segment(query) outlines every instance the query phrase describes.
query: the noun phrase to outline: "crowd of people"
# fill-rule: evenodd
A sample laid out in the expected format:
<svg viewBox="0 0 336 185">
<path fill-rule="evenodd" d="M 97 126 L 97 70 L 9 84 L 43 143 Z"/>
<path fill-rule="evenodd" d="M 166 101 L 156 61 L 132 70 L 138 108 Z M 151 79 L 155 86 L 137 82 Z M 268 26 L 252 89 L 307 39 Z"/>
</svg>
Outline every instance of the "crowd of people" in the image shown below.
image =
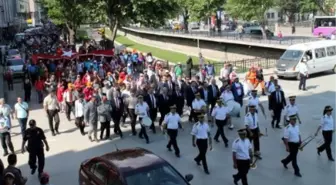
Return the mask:
<svg viewBox="0 0 336 185">
<path fill-rule="evenodd" d="M 42 130 L 36 127 L 36 122 L 29 117 L 29 104 L 32 100 L 31 95 L 32 89 L 36 90 L 38 103 L 42 104 L 48 118 L 49 126 L 52 136 L 60 134 L 59 129 L 61 120 L 59 114 L 64 113 L 69 121 L 73 121 L 82 135 L 86 135 L 91 142 L 111 139 L 111 125 L 115 136 L 122 138 L 126 136 L 120 128 L 127 123 L 126 118 L 130 118 L 131 135 L 144 139 L 148 145 L 151 141 L 147 132 L 147 126 L 155 134 L 157 130 L 156 125 L 159 112 L 158 125 L 167 133 L 170 139 L 166 147 L 170 151 L 172 146 L 176 156 L 180 158 L 180 150 L 177 143 L 178 129 L 182 128 L 181 119 L 188 106 L 189 122 L 194 124 L 192 131 L 194 146 L 198 146 L 200 154 L 194 159 L 197 164 L 202 163 L 205 173 L 209 174 L 206 158 L 206 152 L 209 144 L 212 149 L 212 138 L 209 133 L 210 128 L 217 124 L 217 132 L 214 139 L 218 143 L 220 135 L 226 148 L 229 145 L 223 129 L 226 124 L 233 130 L 232 117 L 240 117 L 244 97 L 249 96 L 245 111 L 244 121 L 246 128 L 238 130 L 240 138 L 233 142 L 234 164 L 238 170 L 238 174 L 234 176 L 235 185 L 241 178 L 243 185 L 247 185 L 247 174 L 252 158 L 261 159 L 259 136 L 258 115 L 259 110 L 266 117 L 265 109 L 259 100 L 257 88 L 261 85 L 261 94 L 268 96 L 272 120 L 271 124 L 273 128 L 281 128 L 280 120 L 282 115 L 286 126 L 284 140 L 290 155 L 282 162 L 285 167 L 291 161 L 295 167 L 295 175 L 302 176 L 296 164 L 297 151 L 301 143 L 298 126 L 295 121 L 299 116 L 299 110 L 295 102 L 295 97 L 289 98 L 291 103 L 287 104 L 284 92 L 274 77 L 270 77 L 269 81 L 265 82 L 261 65 L 253 66 L 245 76 L 246 82 L 240 82 L 235 66 L 225 63 L 220 72 L 219 79 L 222 85 L 218 87 L 213 65 L 209 63 L 198 66 L 199 71 L 198 75 L 192 75 L 193 62 L 190 57 L 185 67 L 181 64 L 165 67 L 150 54 L 145 55 L 136 51 L 123 51 L 112 57 L 99 57 L 78 59 L 66 62 L 54 61 L 39 61 L 26 66 L 23 80 L 24 98 L 19 98 L 12 109 L 2 98 L 0 102 L 1 142 L 5 156 L 14 161 L 14 147 L 11 141 L 10 132 L 12 119 L 17 119 L 20 125 L 23 141 L 21 152 L 26 152 L 25 141 L 37 142 L 48 151 L 49 147 Z M 29 165 L 33 174 L 38 168 L 39 176 L 43 177 L 44 159 L 43 147 L 35 147 L 36 143 L 28 145 L 29 159 Z M 329 132 L 333 127 L 333 120 L 328 111 L 323 114 L 321 125 L 323 132 Z M 320 149 L 318 153 L 326 149 L 329 159 L 333 161 L 330 148 L 330 134 L 325 135 L 325 146 Z M 138 122 L 140 126 L 140 130 L 135 129 Z M 255 149 L 251 157 L 251 148 Z M 5 173 L 5 178 L 12 175 Z M 101 130 L 98 135 L 98 126 Z M 38 167 L 35 163 L 38 158 Z"/>
</svg>

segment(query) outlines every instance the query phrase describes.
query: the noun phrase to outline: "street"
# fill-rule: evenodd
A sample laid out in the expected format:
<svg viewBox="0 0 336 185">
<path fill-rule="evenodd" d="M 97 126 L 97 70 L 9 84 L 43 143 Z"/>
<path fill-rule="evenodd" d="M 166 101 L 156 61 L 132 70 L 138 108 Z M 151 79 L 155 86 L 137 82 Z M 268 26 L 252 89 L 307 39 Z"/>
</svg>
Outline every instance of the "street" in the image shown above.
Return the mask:
<svg viewBox="0 0 336 185">
<path fill-rule="evenodd" d="M 184 122 L 184 131 L 179 133 L 178 139 L 178 143 L 181 150 L 181 158 L 176 158 L 173 152 L 168 152 L 166 148 L 167 140 L 161 133 L 154 134 L 149 131 L 150 144 L 145 144 L 145 141 L 133 136 L 129 136 L 130 127 L 122 128 L 128 132 L 123 139 L 116 138 L 111 141 L 105 141 L 97 143 L 93 142 L 89 142 L 87 136 L 82 136 L 75 126 L 74 121 L 68 122 L 64 114 L 60 114 L 61 120 L 60 129 L 61 135 L 52 137 L 48 127 L 48 123 L 46 115 L 40 105 L 36 104 L 37 100 L 36 93 L 33 92 L 30 107 L 30 119 L 35 119 L 38 126 L 45 130 L 50 147 L 50 151 L 45 153 L 46 157 L 46 162 L 45 171 L 49 173 L 51 177 L 50 180 L 52 185 L 74 185 L 78 184 L 78 172 L 80 163 L 86 159 L 114 151 L 121 148 L 143 147 L 152 151 L 172 164 L 182 175 L 193 174 L 194 178 L 191 182 L 192 185 L 201 185 L 210 184 L 214 185 L 233 184 L 232 179 L 232 174 L 237 172 L 233 169 L 232 159 L 231 144 L 237 136 L 236 131 L 225 130 L 230 142 L 229 148 L 225 148 L 223 143 L 213 143 L 213 151 L 207 152 L 207 157 L 210 175 L 204 174 L 203 169 L 195 164 L 194 159 L 198 152 L 197 148 L 192 147 L 190 132 L 192 126 L 188 123 Z M 301 151 L 298 156 L 298 164 L 304 177 L 300 178 L 294 176 L 292 166 L 288 164 L 289 170 L 284 169 L 280 162 L 287 154 L 281 140 L 284 131 L 277 129 L 273 130 L 270 125 L 271 120 L 269 112 L 267 110 L 267 121 L 263 116 L 259 116 L 260 126 L 262 133 L 268 127 L 268 137 L 261 137 L 261 152 L 264 158 L 257 162 L 257 169 L 251 170 L 248 176 L 250 184 L 267 185 L 311 185 L 324 184 L 328 185 L 335 184 L 335 163 L 329 162 L 324 152 L 319 157 L 316 153 L 316 148 L 318 141 L 322 138 L 321 134 Z M 318 125 L 323 109 L 325 105 L 330 105 L 335 108 L 336 74 L 327 73 L 320 75 L 316 75 L 307 81 L 308 92 L 297 91 L 298 81 L 290 80 L 278 80 L 285 92 L 287 97 L 291 95 L 296 95 L 302 121 L 301 130 L 303 139 L 314 133 Z M 13 135 L 12 140 L 18 155 L 18 162 L 17 166 L 22 170 L 23 175 L 29 178 L 27 185 L 39 184 L 37 175 L 30 175 L 30 170 L 27 163 L 28 159 L 28 153 L 22 154 L 20 152 L 22 139 L 20 134 L 14 134 L 19 132 L 18 122 L 15 120 L 13 124 L 15 128 L 12 129 Z M 14 87 L 14 91 L 8 92 L 8 103 L 13 106 L 18 96 L 23 97 L 23 91 L 22 84 L 16 83 Z M 240 118 L 234 118 L 233 122 L 237 128 L 243 125 L 243 116 Z M 261 97 L 264 107 L 269 108 L 265 97 Z M 5 157 L 1 157 L 6 167 L 8 162 Z M 212 132 L 213 136 L 217 128 L 213 128 Z M 184 121 L 186 121 L 187 116 L 184 116 Z"/>
</svg>

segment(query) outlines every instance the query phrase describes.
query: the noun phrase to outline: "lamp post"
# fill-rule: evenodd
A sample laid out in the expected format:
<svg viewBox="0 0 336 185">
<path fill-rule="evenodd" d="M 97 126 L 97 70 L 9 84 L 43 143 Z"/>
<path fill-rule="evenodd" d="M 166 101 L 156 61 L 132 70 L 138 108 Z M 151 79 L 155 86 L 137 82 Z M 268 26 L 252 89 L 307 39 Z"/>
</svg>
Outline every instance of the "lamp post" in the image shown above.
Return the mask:
<svg viewBox="0 0 336 185">
<path fill-rule="evenodd" d="M 2 6 L 0 6 L 0 18 L 1 16 L 0 23 L 1 23 L 0 26 L 0 39 L 2 39 L 3 35 L 3 29 L 4 25 L 3 27 L 4 21 L 4 7 Z"/>
</svg>

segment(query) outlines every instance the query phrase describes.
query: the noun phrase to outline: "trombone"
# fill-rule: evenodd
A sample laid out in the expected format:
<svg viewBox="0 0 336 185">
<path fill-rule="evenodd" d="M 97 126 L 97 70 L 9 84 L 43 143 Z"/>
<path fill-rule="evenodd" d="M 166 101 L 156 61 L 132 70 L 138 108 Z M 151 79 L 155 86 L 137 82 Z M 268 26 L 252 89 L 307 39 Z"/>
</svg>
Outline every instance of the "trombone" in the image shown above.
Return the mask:
<svg viewBox="0 0 336 185">
<path fill-rule="evenodd" d="M 310 136 L 308 137 L 302 141 L 300 146 L 299 149 L 301 151 L 303 151 L 303 148 L 307 145 L 314 139 L 315 139 L 315 136 Z"/>
<path fill-rule="evenodd" d="M 263 133 L 259 132 L 259 137 L 263 137 L 263 136 L 267 137 L 268 135 L 267 128 L 265 128 L 265 132 Z"/>
</svg>

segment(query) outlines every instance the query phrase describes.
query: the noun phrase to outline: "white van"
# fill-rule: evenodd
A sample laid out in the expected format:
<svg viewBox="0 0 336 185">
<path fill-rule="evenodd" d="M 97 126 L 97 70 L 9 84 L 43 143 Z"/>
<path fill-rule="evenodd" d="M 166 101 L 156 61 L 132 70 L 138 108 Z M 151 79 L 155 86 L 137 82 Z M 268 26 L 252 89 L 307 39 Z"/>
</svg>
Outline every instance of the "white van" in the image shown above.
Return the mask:
<svg viewBox="0 0 336 185">
<path fill-rule="evenodd" d="M 298 79 L 300 75 L 299 73 L 298 64 L 302 59 L 304 57 L 308 58 L 307 59 L 308 70 L 309 74 L 319 73 L 324 71 L 333 70 L 334 73 L 336 73 L 336 40 L 324 40 L 322 41 L 318 41 L 300 44 L 296 44 L 289 47 L 287 49 L 280 58 L 277 62 L 275 71 L 274 71 L 278 78 L 289 77 L 294 77 Z"/>
</svg>

